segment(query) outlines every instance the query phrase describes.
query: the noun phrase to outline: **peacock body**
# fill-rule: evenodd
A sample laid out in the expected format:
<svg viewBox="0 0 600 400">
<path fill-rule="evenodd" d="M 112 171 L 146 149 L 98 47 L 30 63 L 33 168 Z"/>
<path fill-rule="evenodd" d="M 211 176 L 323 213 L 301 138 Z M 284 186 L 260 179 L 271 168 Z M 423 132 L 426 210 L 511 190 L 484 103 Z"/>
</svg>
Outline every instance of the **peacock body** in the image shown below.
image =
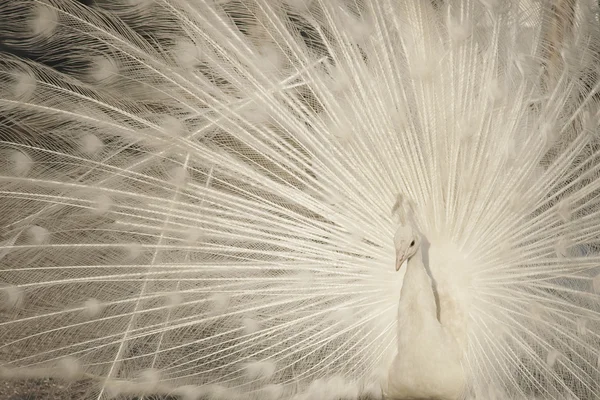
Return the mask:
<svg viewBox="0 0 600 400">
<path fill-rule="evenodd" d="M 382 396 L 397 349 L 397 327 L 411 316 L 398 311 L 404 271 L 394 271 L 394 205 L 400 193 L 413 203 L 415 224 L 429 243 L 426 263 L 437 305 L 436 318 L 458 340 L 469 398 L 592 399 L 600 392 L 600 257 L 598 253 L 600 145 L 597 69 L 600 41 L 599 9 L 593 1 L 257 0 L 99 0 L 88 6 L 72 0 L 1 1 L 0 30 L 5 50 L 0 58 L 0 279 L 3 309 L 0 315 L 0 377 L 13 379 L 44 376 L 96 382 L 89 399 L 174 394 L 185 398 L 333 399 Z M 414 354 L 428 352 L 415 341 Z"/>
</svg>

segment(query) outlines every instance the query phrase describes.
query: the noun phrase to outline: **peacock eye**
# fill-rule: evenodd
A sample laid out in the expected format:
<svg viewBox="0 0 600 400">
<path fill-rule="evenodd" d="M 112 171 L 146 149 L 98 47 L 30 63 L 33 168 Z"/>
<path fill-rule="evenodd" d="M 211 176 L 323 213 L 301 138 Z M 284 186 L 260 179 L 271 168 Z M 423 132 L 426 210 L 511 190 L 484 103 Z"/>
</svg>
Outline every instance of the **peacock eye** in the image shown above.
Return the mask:
<svg viewBox="0 0 600 400">
<path fill-rule="evenodd" d="M 410 247 L 411 247 L 415 245 L 415 241 L 414 240 L 410 243 Z"/>
</svg>

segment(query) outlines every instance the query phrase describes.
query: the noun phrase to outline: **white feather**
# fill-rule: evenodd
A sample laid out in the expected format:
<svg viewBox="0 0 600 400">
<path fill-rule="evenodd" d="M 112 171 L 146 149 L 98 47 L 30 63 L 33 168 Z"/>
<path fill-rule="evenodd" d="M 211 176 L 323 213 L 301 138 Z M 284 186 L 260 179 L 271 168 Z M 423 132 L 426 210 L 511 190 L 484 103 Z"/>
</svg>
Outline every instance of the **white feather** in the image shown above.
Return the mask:
<svg viewBox="0 0 600 400">
<path fill-rule="evenodd" d="M 210 299 L 213 312 L 217 314 L 220 314 L 225 312 L 229 306 L 231 301 L 231 297 L 225 293 L 218 293 L 212 295 Z"/>
<path fill-rule="evenodd" d="M 99 300 L 94 298 L 90 298 L 85 301 L 83 311 L 86 317 L 89 318 L 96 318 L 100 315 L 103 310 L 104 306 L 103 305 Z"/>
<path fill-rule="evenodd" d="M 29 242 L 35 245 L 40 245 L 45 243 L 49 240 L 50 234 L 46 228 L 36 225 L 27 228 L 27 237 Z"/>
<path fill-rule="evenodd" d="M 167 306 L 171 308 L 174 308 L 184 303 L 185 300 L 182 294 L 176 292 L 174 293 L 169 293 L 167 296 Z"/>
<path fill-rule="evenodd" d="M 94 400 L 144 393 L 148 388 L 166 395 L 183 388 L 189 398 L 307 398 L 337 394 L 353 397 L 384 387 L 397 344 L 398 303 L 404 275 L 394 271 L 393 218 L 388 211 L 401 192 L 414 203 L 414 221 L 431 245 L 430 275 L 441 303 L 439 318 L 454 332 L 459 332 L 470 396 L 517 398 L 592 398 L 597 394 L 600 275 L 597 243 L 600 148 L 597 69 L 600 40 L 597 5 L 593 1 L 577 0 L 572 14 L 543 2 L 484 0 L 431 1 L 255 0 L 159 0 L 97 1 L 90 7 L 71 0 L 0 1 L 0 290 L 6 318 L 0 319 L 2 372 L 11 378 L 54 376 L 58 360 L 75 360 L 98 387 Z M 144 382 L 140 371 L 161 371 Z"/>
<path fill-rule="evenodd" d="M 178 396 L 183 400 L 198 400 L 201 398 L 201 394 L 198 387 L 191 385 L 184 385 L 186 386 L 181 386 L 176 389 L 173 394 Z"/>
<path fill-rule="evenodd" d="M 101 215 L 105 214 L 110 210 L 113 203 L 111 197 L 105 194 L 97 194 L 92 202 L 92 208 L 91 210 L 94 215 Z"/>
<path fill-rule="evenodd" d="M 53 34 L 58 24 L 58 14 L 55 9 L 45 5 L 43 3 L 39 3 L 32 8 L 31 17 L 29 24 L 30 29 L 32 34 L 35 36 L 46 38 Z"/>
<path fill-rule="evenodd" d="M 276 400 L 281 399 L 284 393 L 284 388 L 282 385 L 278 384 L 269 384 L 264 387 L 261 391 L 261 396 L 260 398 L 267 400 Z"/>
<path fill-rule="evenodd" d="M 83 367 L 76 358 L 72 357 L 65 357 L 59 361 L 58 365 L 59 373 L 59 377 L 68 382 L 73 382 L 81 378 L 83 374 Z"/>
<path fill-rule="evenodd" d="M 13 72 L 13 80 L 11 90 L 13 99 L 25 102 L 32 100 L 34 94 L 37 86 L 36 78 L 28 68 L 24 68 L 24 70 L 17 70 Z"/>
<path fill-rule="evenodd" d="M 107 56 L 97 56 L 92 60 L 89 72 L 90 78 L 95 82 L 104 84 L 108 84 L 114 82 L 119 72 L 119 68 L 115 60 Z"/>
<path fill-rule="evenodd" d="M 242 319 L 242 325 L 244 330 L 244 334 L 248 335 L 253 334 L 257 332 L 261 329 L 260 326 L 259 322 L 255 319 L 246 317 Z"/>
<path fill-rule="evenodd" d="M 24 294 L 22 289 L 16 286 L 12 285 L 0 287 L 0 293 L 2 296 L 2 300 L 1 304 L 3 309 L 8 310 L 19 307 L 23 304 L 24 298 Z"/>
<path fill-rule="evenodd" d="M 97 153 L 101 150 L 103 146 L 103 142 L 96 136 L 89 133 L 84 135 L 80 139 L 80 147 L 82 152 L 89 156 L 93 155 Z"/>
<path fill-rule="evenodd" d="M 125 245 L 126 257 L 125 256 L 126 261 L 132 262 L 139 258 L 143 252 L 143 248 L 141 244 L 136 242 L 132 242 Z"/>
<path fill-rule="evenodd" d="M 264 360 L 266 361 L 254 361 L 246 363 L 244 367 L 248 380 L 254 380 L 267 381 L 272 378 L 276 371 L 276 366 L 274 362 Z"/>
<path fill-rule="evenodd" d="M 553 368 L 558 360 L 559 360 L 560 354 L 557 350 L 553 349 L 551 349 L 548 353 L 547 355 L 546 362 L 549 368 Z"/>
<path fill-rule="evenodd" d="M 30 157 L 26 154 L 20 151 L 14 151 L 6 152 L 2 155 L 7 158 L 5 158 L 7 166 L 6 171 L 7 175 L 24 176 L 28 175 L 31 169 L 33 162 Z"/>
<path fill-rule="evenodd" d="M 144 370 L 140 372 L 139 379 L 141 384 L 143 388 L 146 393 L 151 393 L 155 392 L 160 382 L 161 376 L 160 371 L 154 368 L 150 368 Z"/>
</svg>

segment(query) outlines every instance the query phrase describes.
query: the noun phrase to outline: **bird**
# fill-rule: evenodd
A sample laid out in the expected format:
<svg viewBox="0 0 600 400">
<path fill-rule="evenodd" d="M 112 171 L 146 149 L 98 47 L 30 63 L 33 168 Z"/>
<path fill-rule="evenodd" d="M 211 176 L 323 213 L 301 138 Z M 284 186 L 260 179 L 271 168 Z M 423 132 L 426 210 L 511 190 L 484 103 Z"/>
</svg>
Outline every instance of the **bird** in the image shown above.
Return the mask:
<svg viewBox="0 0 600 400">
<path fill-rule="evenodd" d="M 76 388 L 84 399 L 179 397 L 183 399 L 344 399 L 429 396 L 440 399 L 593 399 L 600 390 L 600 260 L 598 240 L 600 179 L 599 86 L 600 23 L 598 5 L 592 0 L 125 0 L 32 0 L 0 2 L 0 380 L 50 378 Z M 405 257 L 407 266 L 395 271 Z"/>
<path fill-rule="evenodd" d="M 394 236 L 394 245 L 396 252 L 396 272 L 406 263 L 406 272 L 404 276 L 398 307 L 397 346 L 396 355 L 389 370 L 388 386 L 384 397 L 392 399 L 460 399 L 464 397 L 466 386 L 466 377 L 462 362 L 464 353 L 454 332 L 448 330 L 440 322 L 438 309 L 453 307 L 442 300 L 436 300 L 431 279 L 423 262 L 423 252 L 427 250 L 421 247 L 422 238 L 413 225 L 414 218 L 409 218 L 405 211 L 401 209 L 400 222 Z M 454 319 L 459 317 L 458 313 L 453 313 Z"/>
</svg>

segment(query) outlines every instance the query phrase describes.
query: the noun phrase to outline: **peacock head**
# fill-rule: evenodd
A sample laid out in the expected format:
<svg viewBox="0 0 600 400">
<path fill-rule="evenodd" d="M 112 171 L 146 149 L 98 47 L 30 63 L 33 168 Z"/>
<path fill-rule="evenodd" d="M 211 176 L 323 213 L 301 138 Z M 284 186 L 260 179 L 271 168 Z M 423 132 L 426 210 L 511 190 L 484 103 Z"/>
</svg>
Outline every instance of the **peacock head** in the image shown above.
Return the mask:
<svg viewBox="0 0 600 400">
<path fill-rule="evenodd" d="M 405 261 L 415 255 L 419 248 L 421 239 L 418 231 L 413 228 L 411 224 L 403 224 L 398 227 L 394 236 L 394 242 L 396 253 L 396 270 L 397 272 Z"/>
</svg>

